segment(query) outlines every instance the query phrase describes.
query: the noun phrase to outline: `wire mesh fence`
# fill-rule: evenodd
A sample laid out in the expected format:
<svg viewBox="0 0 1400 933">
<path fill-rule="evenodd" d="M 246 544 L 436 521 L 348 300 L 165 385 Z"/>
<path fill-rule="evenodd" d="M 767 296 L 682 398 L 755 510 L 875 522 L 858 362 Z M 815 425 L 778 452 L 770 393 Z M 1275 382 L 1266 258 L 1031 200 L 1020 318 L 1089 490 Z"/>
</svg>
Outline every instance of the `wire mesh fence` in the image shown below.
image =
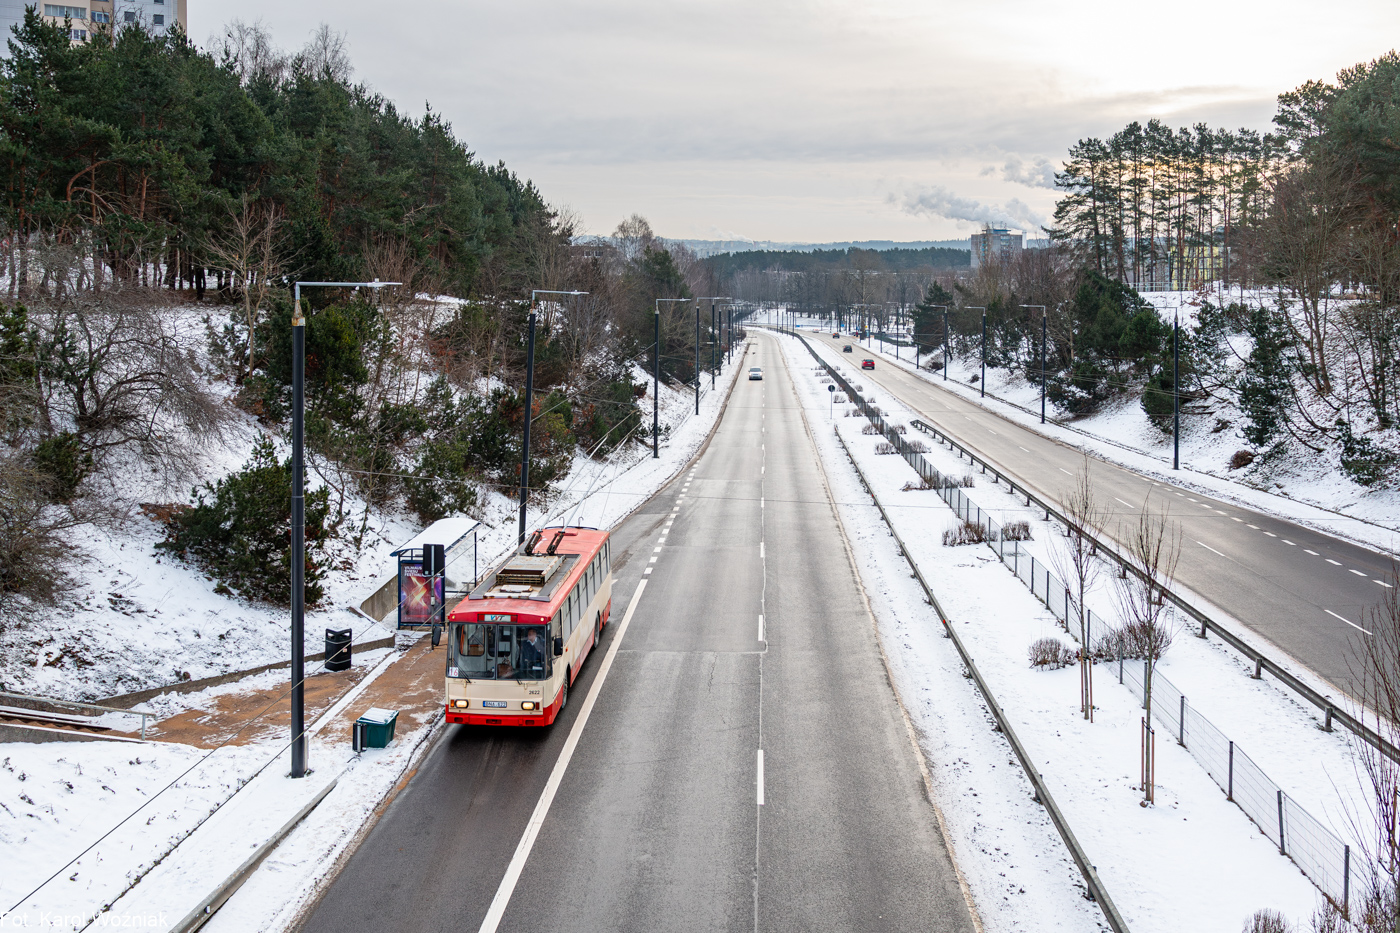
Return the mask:
<svg viewBox="0 0 1400 933">
<path fill-rule="evenodd" d="M 1351 885 L 1350 847 L 1275 784 L 1256 763 L 1193 707 L 1177 687 L 1142 660 L 1123 657 L 1121 641 L 1111 663 L 1119 680 L 1146 707 L 1149 679 L 1151 684 L 1151 713 L 1173 740 L 1187 749 L 1226 794 L 1286 856 L 1290 857 L 1313 883 L 1343 911 L 1347 911 Z M 964 492 L 965 480 L 939 472 L 835 368 L 821 365 L 884 437 L 963 522 L 982 526 L 987 545 L 1069 631 L 1078 627 L 1079 621 L 1071 591 L 1050 569 L 1020 547 L 1020 541 L 1007 535 L 1002 525 L 985 512 Z M 1094 633 L 1107 634 L 1117 627 L 1086 608 L 1086 651 L 1095 651 Z"/>
</svg>

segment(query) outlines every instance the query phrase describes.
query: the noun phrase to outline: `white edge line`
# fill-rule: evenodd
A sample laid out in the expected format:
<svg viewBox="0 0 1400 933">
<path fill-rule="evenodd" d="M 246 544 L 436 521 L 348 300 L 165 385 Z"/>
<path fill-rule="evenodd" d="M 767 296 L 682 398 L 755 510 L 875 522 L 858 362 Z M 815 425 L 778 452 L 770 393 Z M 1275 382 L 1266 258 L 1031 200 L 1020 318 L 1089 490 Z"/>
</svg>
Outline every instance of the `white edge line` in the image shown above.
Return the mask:
<svg viewBox="0 0 1400 933">
<path fill-rule="evenodd" d="M 1204 543 L 1198 540 L 1197 543 L 1204 548 L 1220 556 L 1224 557 L 1228 556 Z"/>
<path fill-rule="evenodd" d="M 529 820 L 512 859 L 479 929 L 479 933 L 495 933 L 554 798 L 614 660 L 648 581 L 644 579 L 639 582 L 612 642 L 537 804 Z"/>
</svg>

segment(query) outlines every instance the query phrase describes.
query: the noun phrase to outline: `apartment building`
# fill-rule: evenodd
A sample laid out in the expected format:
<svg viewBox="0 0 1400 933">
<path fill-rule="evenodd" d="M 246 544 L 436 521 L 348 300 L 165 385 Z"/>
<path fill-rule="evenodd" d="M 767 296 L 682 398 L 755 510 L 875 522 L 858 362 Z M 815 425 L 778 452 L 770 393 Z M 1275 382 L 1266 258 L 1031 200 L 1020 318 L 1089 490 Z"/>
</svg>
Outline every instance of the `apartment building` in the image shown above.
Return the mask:
<svg viewBox="0 0 1400 933">
<path fill-rule="evenodd" d="M 61 24 L 66 18 L 69 22 L 70 36 L 73 41 L 86 41 L 94 31 L 129 24 L 143 24 L 157 34 L 162 34 L 178 24 L 182 30 L 188 29 L 187 0 L 64 0 L 54 3 L 37 0 L 0 0 L 0 55 L 7 54 L 7 47 L 4 42 L 11 34 L 11 27 L 22 23 L 26 5 L 34 5 L 46 19 Z"/>
<path fill-rule="evenodd" d="M 971 235 L 970 240 L 972 269 L 976 270 L 983 264 L 995 258 L 1008 259 L 1020 253 L 1023 247 L 1023 234 L 1009 229 L 984 226 L 981 233 Z"/>
</svg>

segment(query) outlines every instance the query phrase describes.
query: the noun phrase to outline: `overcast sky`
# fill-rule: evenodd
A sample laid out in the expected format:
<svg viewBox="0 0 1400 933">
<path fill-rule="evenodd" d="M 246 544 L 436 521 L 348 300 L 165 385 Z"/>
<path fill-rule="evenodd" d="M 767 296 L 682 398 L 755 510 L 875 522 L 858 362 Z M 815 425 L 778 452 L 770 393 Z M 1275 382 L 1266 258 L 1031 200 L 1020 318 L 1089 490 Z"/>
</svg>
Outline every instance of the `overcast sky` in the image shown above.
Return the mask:
<svg viewBox="0 0 1400 933">
<path fill-rule="evenodd" d="M 1267 129 L 1277 93 L 1385 53 L 1400 42 L 1400 0 L 1179 0 L 1171 4 L 1084 0 L 1054 3 L 1023 0 L 829 0 L 809 3 L 792 0 L 636 0 L 371 3 L 360 0 L 241 0 L 233 5 L 190 4 L 190 34 L 199 42 L 222 28 L 221 12 L 264 23 L 281 46 L 300 47 L 321 21 L 345 34 L 357 77 L 417 116 L 429 101 L 476 153 L 535 181 L 549 202 L 576 211 L 586 232 L 605 233 L 635 211 L 666 237 L 802 241 L 942 239 L 966 235 L 985 219 L 1031 229 L 1048 220 L 1055 198 L 1048 179 L 1075 139 L 1110 134 L 1132 119 Z"/>
</svg>

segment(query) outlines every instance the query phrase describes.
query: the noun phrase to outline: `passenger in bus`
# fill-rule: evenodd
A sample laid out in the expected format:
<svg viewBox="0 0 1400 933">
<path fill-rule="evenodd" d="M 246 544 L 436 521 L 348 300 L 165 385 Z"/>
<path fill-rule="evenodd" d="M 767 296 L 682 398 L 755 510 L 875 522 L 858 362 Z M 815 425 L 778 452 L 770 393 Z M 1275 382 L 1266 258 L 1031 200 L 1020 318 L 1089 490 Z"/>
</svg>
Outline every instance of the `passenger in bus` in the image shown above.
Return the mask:
<svg viewBox="0 0 1400 933">
<path fill-rule="evenodd" d="M 526 639 L 520 644 L 520 656 L 521 666 L 525 672 L 539 675 L 543 673 L 545 664 L 544 641 L 540 636 L 537 628 L 532 627 L 527 630 Z"/>
</svg>

